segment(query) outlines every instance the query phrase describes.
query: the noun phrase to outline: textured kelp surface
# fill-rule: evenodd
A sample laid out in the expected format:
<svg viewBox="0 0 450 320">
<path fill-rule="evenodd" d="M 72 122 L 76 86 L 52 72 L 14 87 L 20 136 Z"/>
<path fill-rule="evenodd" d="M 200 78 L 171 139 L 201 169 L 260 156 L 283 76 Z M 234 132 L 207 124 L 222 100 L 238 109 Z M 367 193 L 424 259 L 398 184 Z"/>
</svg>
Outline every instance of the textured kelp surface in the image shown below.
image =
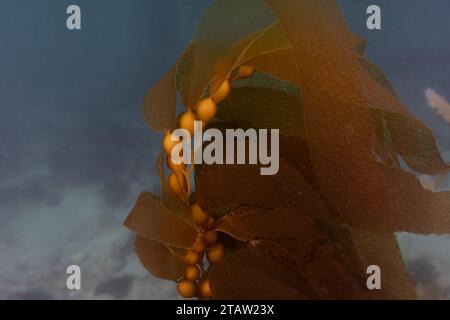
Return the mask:
<svg viewBox="0 0 450 320">
<path fill-rule="evenodd" d="M 176 94 L 180 95 L 187 110 L 191 109 L 202 96 L 212 93 L 242 65 L 255 67 L 257 71 L 251 78 L 234 82 L 231 95 L 221 103 L 215 119 L 209 126 L 223 130 L 227 128 L 280 128 L 280 170 L 276 176 L 261 176 L 257 165 L 203 165 L 195 167 L 195 196 L 201 207 L 219 219 L 216 227 L 227 246 L 225 259 L 208 270 L 214 298 L 374 299 L 415 299 L 414 282 L 406 271 L 394 233 L 404 231 L 425 234 L 450 232 L 450 193 L 425 190 L 415 176 L 400 166 L 400 159 L 416 172 L 429 175 L 447 174 L 450 166 L 442 159 L 431 131 L 402 105 L 384 73 L 364 56 L 366 41 L 351 32 L 335 0 L 217 0 L 208 10 L 191 43 L 174 67 L 148 92 L 143 105 L 145 118 L 154 131 L 165 132 L 173 129 L 176 121 Z M 162 186 L 161 197 L 142 193 L 124 224 L 137 233 L 136 251 L 144 267 L 159 278 L 177 281 L 182 275 L 182 256 L 194 243 L 196 231 L 187 205 L 172 193 L 166 183 L 163 154 L 157 164 Z M 370 265 L 380 265 L 382 272 L 383 290 L 369 291 L 366 286 L 366 268 Z"/>
</svg>

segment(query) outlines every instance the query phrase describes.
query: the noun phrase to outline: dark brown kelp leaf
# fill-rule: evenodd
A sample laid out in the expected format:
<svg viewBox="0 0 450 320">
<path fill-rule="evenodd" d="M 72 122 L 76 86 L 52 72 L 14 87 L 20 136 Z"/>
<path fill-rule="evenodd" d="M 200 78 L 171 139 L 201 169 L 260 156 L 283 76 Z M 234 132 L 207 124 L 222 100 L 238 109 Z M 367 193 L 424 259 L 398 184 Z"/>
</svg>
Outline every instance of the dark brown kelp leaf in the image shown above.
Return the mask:
<svg viewBox="0 0 450 320">
<path fill-rule="evenodd" d="M 336 223 L 322 222 L 309 230 L 310 238 L 282 238 L 274 240 L 266 239 L 257 242 L 252 250 L 282 264 L 286 275 L 298 289 L 312 299 L 319 297 L 323 299 L 338 299 L 369 298 L 370 293 L 366 286 L 366 268 L 358 257 L 354 249 L 351 234 L 343 227 Z M 300 279 L 307 279 L 306 283 Z"/>
<path fill-rule="evenodd" d="M 175 281 L 183 276 L 185 268 L 185 264 L 182 258 L 176 255 L 160 242 L 138 235 L 135 241 L 135 250 L 143 266 L 151 273 L 155 276 L 162 279 Z"/>
<path fill-rule="evenodd" d="M 175 76 L 176 66 L 173 66 L 165 76 L 155 85 L 147 93 L 143 100 L 142 109 L 145 119 L 152 129 L 161 132 L 169 131 L 175 123 L 176 117 L 176 93 Z"/>
<path fill-rule="evenodd" d="M 309 148 L 307 142 L 303 137 L 294 135 L 288 136 L 280 135 L 279 140 L 279 156 L 281 162 L 285 162 L 300 172 L 301 175 L 308 180 L 312 187 L 318 192 L 320 191 L 316 182 L 309 154 Z M 212 122 L 205 128 L 214 128 L 220 130 L 225 136 L 226 132 L 226 129 L 236 129 L 236 126 L 223 122 L 218 117 L 217 121 Z M 235 120 L 241 124 L 239 128 L 243 129 L 252 128 L 253 120 L 249 119 L 247 120 Z M 196 165 L 195 169 L 195 173 L 197 177 L 199 176 L 203 165 Z M 264 123 L 268 124 L 271 120 L 260 119 L 257 115 L 255 118 L 261 125 Z M 232 118 L 236 119 L 240 118 L 235 115 L 231 115 Z M 271 143 L 269 139 L 268 151 L 270 149 Z M 293 128 L 284 127 L 289 129 L 288 130 Z M 246 146 L 248 150 L 248 142 Z"/>
<path fill-rule="evenodd" d="M 306 265 L 311 264 L 314 260 L 318 250 L 328 239 L 326 235 L 322 234 L 317 228 L 311 228 L 308 233 L 312 236 L 305 237 L 287 238 L 279 238 L 275 239 L 267 238 L 263 238 L 256 241 L 252 241 L 250 247 L 253 252 L 279 262 L 285 261 L 283 262 L 289 265 L 290 273 L 294 272 L 300 274 Z M 306 293 L 309 290 L 304 290 L 300 287 L 299 290 Z"/>
<path fill-rule="evenodd" d="M 313 189 L 320 193 L 320 189 L 317 184 L 312 165 L 311 160 L 309 156 L 309 148 L 306 140 L 299 137 L 293 136 L 280 136 L 280 160 L 285 161 L 290 165 L 299 170 L 303 177 L 307 179 Z"/>
<path fill-rule="evenodd" d="M 303 299 L 307 298 L 297 290 L 289 285 L 287 279 L 283 279 L 284 271 L 281 266 L 263 257 L 253 253 L 250 249 L 239 249 L 229 255 L 220 263 L 211 268 L 210 277 L 212 291 L 215 298 L 220 299 Z"/>
<path fill-rule="evenodd" d="M 284 26 L 294 51 L 300 75 L 308 75 L 300 78 L 299 85 L 301 89 L 305 129 L 315 173 L 319 184 L 328 203 L 354 227 L 389 232 L 400 230 L 429 233 L 450 231 L 450 198 L 448 193 L 431 194 L 421 188 L 414 176 L 398 168 L 389 168 L 379 162 L 373 151 L 374 138 L 378 133 L 372 114 L 374 108 L 398 114 L 401 121 L 395 124 L 397 131 L 392 136 L 397 152 L 401 152 L 400 145 L 417 147 L 406 149 L 420 155 L 425 150 L 436 145 L 428 142 L 426 146 L 420 146 L 423 140 L 413 141 L 403 139 L 398 133 L 413 130 L 423 133 L 431 131 L 416 120 L 412 128 L 405 119 L 414 119 L 390 91 L 376 82 L 361 66 L 353 46 L 353 37 L 336 3 L 332 1 L 319 0 L 287 1 L 280 2 L 267 0 Z M 408 164 L 416 169 L 425 157 L 415 157 L 410 154 L 409 159 L 420 159 L 419 162 L 412 160 Z M 402 137 L 408 139 L 416 135 L 407 134 Z M 432 158 L 434 154 L 427 154 L 428 160 Z M 436 171 L 443 171 L 441 166 Z"/>
<path fill-rule="evenodd" d="M 321 197 L 301 174 L 299 171 L 284 161 L 281 161 L 279 171 L 277 175 L 269 176 L 264 176 L 260 175 L 259 166 L 253 165 L 203 165 L 196 183 L 196 192 L 197 200 L 205 210 L 211 210 L 223 208 L 233 208 L 244 204 L 264 207 L 269 208 L 282 208 L 295 210 L 300 214 L 307 216 L 319 216 L 328 215 L 327 209 Z"/>
<path fill-rule="evenodd" d="M 410 278 L 405 268 L 396 239 L 394 234 L 382 233 L 384 234 L 376 234 L 369 232 L 363 232 L 352 229 L 335 221 L 334 222 L 321 220 L 317 222 L 318 227 L 329 237 L 334 253 L 331 259 L 343 266 L 355 280 L 358 285 L 356 292 L 350 293 L 350 297 L 365 297 L 369 299 L 407 299 L 415 297 L 415 291 Z M 380 266 L 382 274 L 382 290 L 367 290 L 366 283 L 367 275 L 367 267 L 373 265 Z"/>
<path fill-rule="evenodd" d="M 192 247 L 197 235 L 196 229 L 182 220 L 175 213 L 164 207 L 161 203 L 159 198 L 147 192 L 142 192 L 134 207 L 123 224 L 140 235 L 162 242 L 165 244 L 184 248 L 188 248 Z"/>
<path fill-rule="evenodd" d="M 220 104 L 216 118 L 223 122 L 232 124 L 238 128 L 248 129 L 247 128 L 269 129 L 276 128 L 280 130 L 280 134 L 286 136 L 303 136 L 303 122 L 300 107 L 300 98 L 287 93 L 272 89 L 266 88 L 259 88 L 245 87 L 243 88 L 234 88 L 228 98 Z"/>
<path fill-rule="evenodd" d="M 366 277 L 360 277 L 349 269 L 345 263 L 345 252 L 340 251 L 334 244 L 327 243 L 318 247 L 316 251 L 312 262 L 302 267 L 299 271 L 313 283 L 313 287 L 323 299 L 357 299 L 368 299 L 370 296 L 370 291 L 367 289 L 365 281 Z M 352 268 L 362 267 L 360 264 Z"/>
<path fill-rule="evenodd" d="M 315 229 L 312 219 L 302 215 L 302 210 L 275 209 L 247 206 L 242 206 L 234 209 L 223 217 L 218 223 L 217 230 L 224 232 L 240 240 L 251 240 L 263 238 L 300 238 L 304 239 L 311 238 L 316 235 L 312 230 Z"/>
</svg>

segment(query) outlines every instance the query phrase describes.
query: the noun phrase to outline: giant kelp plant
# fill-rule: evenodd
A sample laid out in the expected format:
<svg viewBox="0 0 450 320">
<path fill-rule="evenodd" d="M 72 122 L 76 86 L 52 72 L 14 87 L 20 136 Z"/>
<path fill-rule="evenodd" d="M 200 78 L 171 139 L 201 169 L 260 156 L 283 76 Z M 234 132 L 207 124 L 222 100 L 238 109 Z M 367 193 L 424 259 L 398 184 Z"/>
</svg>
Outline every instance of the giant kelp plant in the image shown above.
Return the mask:
<svg viewBox="0 0 450 320">
<path fill-rule="evenodd" d="M 444 175 L 450 170 L 441 156 L 431 130 L 411 115 L 401 103 L 383 72 L 364 56 L 366 41 L 351 32 L 335 0 L 216 0 L 207 11 L 191 43 L 168 73 L 148 92 L 143 105 L 144 116 L 151 127 L 164 134 L 163 149 L 157 165 L 161 179 L 162 190 L 160 197 L 143 191 L 124 224 L 136 232 L 136 252 L 145 268 L 160 278 L 176 281 L 179 293 L 185 297 L 239 299 L 243 298 L 300 299 L 415 299 L 414 283 L 406 271 L 394 233 L 404 231 L 422 234 L 450 232 L 450 192 L 434 193 L 424 189 L 412 171 L 428 175 Z M 177 165 L 170 160 L 170 132 L 179 127 L 191 130 L 195 119 L 203 121 L 205 126 L 223 130 L 227 128 L 280 128 L 280 170 L 276 176 L 261 176 L 255 165 Z M 370 265 L 379 265 L 382 271 L 382 290 L 368 290 L 366 268 Z M 181 97 L 186 111 L 176 117 L 177 94 Z M 401 161 L 413 170 L 403 170 Z M 166 177 L 167 166 L 172 173 Z"/>
</svg>

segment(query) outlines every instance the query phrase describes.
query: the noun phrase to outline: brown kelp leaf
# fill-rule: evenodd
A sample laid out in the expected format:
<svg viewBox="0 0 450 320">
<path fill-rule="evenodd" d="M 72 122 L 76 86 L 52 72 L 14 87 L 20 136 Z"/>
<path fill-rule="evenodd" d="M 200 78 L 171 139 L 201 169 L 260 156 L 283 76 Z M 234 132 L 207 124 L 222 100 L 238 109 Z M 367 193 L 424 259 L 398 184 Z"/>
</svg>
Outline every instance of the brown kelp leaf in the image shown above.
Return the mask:
<svg viewBox="0 0 450 320">
<path fill-rule="evenodd" d="M 186 248 L 192 247 L 197 235 L 196 229 L 179 218 L 175 213 L 164 207 L 161 203 L 159 198 L 147 192 L 142 192 L 139 197 L 134 207 L 123 224 L 140 235 L 162 242 L 163 244 Z"/>
<path fill-rule="evenodd" d="M 400 154 L 407 165 L 418 172 L 431 175 L 447 173 L 449 169 L 447 164 L 439 152 L 435 138 L 431 130 L 418 120 L 411 117 L 406 117 L 401 114 L 385 111 L 386 112 L 379 111 L 386 120 L 389 128 L 392 139 L 392 143 L 396 151 Z"/>
<path fill-rule="evenodd" d="M 275 22 L 260 33 L 242 52 L 236 61 L 234 68 L 244 64 L 245 64 L 250 60 L 258 55 L 277 50 L 290 48 L 289 41 L 282 26 L 279 22 Z"/>
<path fill-rule="evenodd" d="M 242 65 L 252 66 L 277 78 L 294 83 L 296 83 L 298 74 L 295 65 L 295 59 L 287 37 L 282 26 L 278 21 L 260 33 L 243 51 L 237 60 L 234 67 L 236 68 Z"/>
<path fill-rule="evenodd" d="M 302 106 L 306 134 L 317 180 L 329 204 L 344 217 L 349 224 L 354 227 L 393 232 L 399 230 L 430 233 L 435 232 L 448 232 L 450 228 L 450 197 L 446 193 L 432 194 L 422 188 L 415 177 L 398 168 L 390 168 L 379 162 L 373 151 L 373 145 L 378 134 L 371 107 L 388 110 L 393 113 L 397 113 L 405 119 L 412 117 L 389 90 L 378 84 L 361 66 L 353 47 L 353 37 L 335 1 L 315 0 L 294 1 L 288 0 L 281 2 L 267 0 L 284 26 L 294 51 L 300 75 L 308 75 L 300 78 L 299 86 L 302 94 Z M 418 121 L 413 129 L 424 132 L 430 130 L 418 125 Z M 415 145 L 422 141 L 401 141 L 403 145 Z M 396 127 L 401 126 L 400 133 L 406 126 L 406 121 L 401 121 Z M 424 147 L 417 145 L 418 155 Z"/>
<path fill-rule="evenodd" d="M 164 77 L 155 85 L 147 93 L 143 100 L 142 109 L 145 119 L 152 129 L 160 132 L 164 132 L 171 129 L 175 123 L 176 117 L 176 94 L 175 77 L 176 65 L 174 65 Z"/>
<path fill-rule="evenodd" d="M 431 130 L 418 120 L 411 116 L 400 113 L 392 112 L 383 108 L 373 107 L 374 111 L 379 113 L 382 118 L 386 121 L 389 133 L 392 137 L 392 146 L 404 159 L 409 166 L 418 172 L 431 175 L 449 172 L 449 167 L 442 158 Z M 362 55 L 357 58 L 361 65 L 368 75 L 380 85 L 391 93 L 397 98 L 396 93 L 386 75 L 372 62 Z M 373 100 L 375 106 L 379 104 L 375 99 L 375 94 Z M 392 99 L 388 94 L 384 93 L 383 95 Z"/>
<path fill-rule="evenodd" d="M 181 84 L 183 100 L 187 102 L 187 106 L 194 106 L 198 101 L 210 81 L 218 74 L 222 74 L 222 81 L 227 77 L 234 65 L 236 60 L 242 52 L 259 33 L 274 22 L 274 18 L 272 13 L 263 0 L 249 0 L 245 1 L 237 0 L 216 0 L 209 8 L 202 20 L 194 36 L 192 43 L 192 59 L 185 69 L 190 77 L 183 77 L 184 84 Z M 252 12 L 252 18 L 249 19 L 248 12 Z"/>
<path fill-rule="evenodd" d="M 415 287 L 405 267 L 405 264 L 400 251 L 397 240 L 394 234 L 388 233 L 379 233 L 381 234 L 352 230 L 353 241 L 358 254 L 366 266 L 375 265 L 379 266 L 381 270 L 382 284 L 382 290 L 374 290 L 373 295 L 375 298 L 390 299 L 416 299 Z"/>
<path fill-rule="evenodd" d="M 443 173 L 448 171 L 448 166 L 443 159 L 438 149 L 435 138 L 430 130 L 421 122 L 415 118 L 398 113 L 373 108 L 374 112 L 378 113 L 384 120 L 390 137 L 389 146 L 387 146 L 390 150 L 395 149 L 403 158 L 408 165 L 415 170 L 421 173 L 433 175 L 439 173 Z M 366 58 L 360 56 L 358 58 L 365 71 L 379 84 L 396 96 L 394 89 L 384 73 L 373 63 Z"/>
<path fill-rule="evenodd" d="M 313 221 L 302 215 L 302 210 L 282 209 L 274 209 L 251 206 L 241 206 L 235 208 L 220 219 L 216 228 L 218 230 L 226 233 L 242 241 L 263 238 L 311 238 L 316 235 L 312 230 L 315 229 Z"/>
<path fill-rule="evenodd" d="M 267 239 L 261 239 L 253 242 L 252 251 L 282 265 L 283 273 L 291 282 L 294 286 L 309 298 L 314 299 L 373 299 L 389 297 L 382 292 L 375 292 L 367 289 L 366 282 L 367 277 L 366 270 L 368 263 L 366 259 L 359 259 L 359 251 L 355 250 L 355 246 L 350 229 L 335 222 L 328 222 L 320 221 L 315 229 L 310 230 L 317 235 L 307 239 L 291 238 L 280 238 L 275 240 Z M 307 281 L 300 280 L 307 279 Z"/>
<path fill-rule="evenodd" d="M 437 146 L 436 140 L 430 128 L 407 112 L 390 90 L 376 83 L 372 87 L 368 100 L 368 105 L 371 110 L 375 110 L 381 113 L 386 120 L 393 142 L 393 146 L 397 152 L 411 168 L 423 174 L 436 175 L 445 174 L 449 172 L 449 166 L 442 157 Z"/>
<path fill-rule="evenodd" d="M 360 192 L 342 193 L 342 197 L 348 197 L 343 201 L 339 201 L 348 208 L 347 218 L 355 228 L 366 229 L 381 232 L 387 232 L 404 231 L 422 234 L 436 233 L 441 234 L 448 233 L 450 229 L 450 192 L 441 192 L 435 193 L 424 189 L 417 178 L 411 174 L 399 168 L 388 168 L 378 163 L 371 163 L 359 171 L 361 175 L 370 172 L 370 181 L 375 183 L 361 184 L 360 180 L 355 188 Z"/>
<path fill-rule="evenodd" d="M 240 249 L 225 257 L 222 262 L 212 267 L 210 273 L 210 279 L 213 296 L 218 299 L 303 299 L 307 298 L 297 290 L 289 285 L 288 279 L 283 279 L 283 269 L 275 263 L 256 254 L 252 253 L 250 249 Z"/>
<path fill-rule="evenodd" d="M 270 208 L 283 208 L 295 210 L 305 216 L 318 216 L 327 215 L 328 211 L 321 197 L 311 186 L 307 180 L 303 177 L 299 171 L 282 160 L 277 175 L 267 176 L 260 175 L 259 166 L 253 165 L 203 165 L 201 171 L 197 178 L 196 191 L 197 200 L 205 210 L 211 210 L 223 208 L 231 208 L 246 204 Z"/>
<path fill-rule="evenodd" d="M 306 140 L 300 137 L 294 136 L 280 136 L 280 160 L 285 161 L 290 165 L 299 170 L 302 176 L 307 179 L 308 182 L 311 186 L 317 193 L 321 193 L 320 188 L 317 183 L 309 154 L 309 147 Z"/>
<path fill-rule="evenodd" d="M 137 235 L 135 242 L 135 250 L 143 266 L 151 273 L 155 276 L 162 279 L 175 281 L 179 279 L 183 276 L 185 268 L 185 264 L 182 258 L 176 255 L 172 252 L 162 243 L 142 236 Z"/>
<path fill-rule="evenodd" d="M 303 121 L 300 110 L 300 101 L 298 97 L 290 95 L 287 93 L 271 89 L 263 88 L 254 88 L 248 87 L 246 88 L 234 88 L 229 97 L 220 104 L 216 118 L 225 123 L 230 123 L 239 128 L 247 129 L 248 128 L 269 129 L 276 128 L 280 130 L 280 134 L 286 136 L 303 136 Z"/>
</svg>

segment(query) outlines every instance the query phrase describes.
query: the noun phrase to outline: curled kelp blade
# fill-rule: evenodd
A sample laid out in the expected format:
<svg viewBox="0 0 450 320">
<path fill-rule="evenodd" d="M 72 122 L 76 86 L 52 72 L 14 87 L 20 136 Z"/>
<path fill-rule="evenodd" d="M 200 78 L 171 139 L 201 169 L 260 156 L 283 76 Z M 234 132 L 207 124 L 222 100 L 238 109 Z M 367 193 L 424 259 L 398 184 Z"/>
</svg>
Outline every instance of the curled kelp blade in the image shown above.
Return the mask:
<svg viewBox="0 0 450 320">
<path fill-rule="evenodd" d="M 374 95 L 371 105 L 374 114 L 382 119 L 389 138 L 387 150 L 395 150 L 404 160 L 408 166 L 421 173 L 430 175 L 443 174 L 449 171 L 449 167 L 442 157 L 438 149 L 435 138 L 430 129 L 420 121 L 412 116 L 406 115 L 403 113 L 390 111 L 383 108 L 375 107 L 384 103 L 377 102 L 378 96 Z M 358 59 L 361 65 L 368 75 L 380 86 L 388 92 L 383 92 L 383 96 L 392 101 L 397 100 L 397 96 L 390 82 L 385 74 L 372 62 L 363 56 L 359 56 Z"/>
<path fill-rule="evenodd" d="M 176 281 L 183 276 L 185 269 L 185 264 L 183 259 L 179 256 L 175 254 L 166 246 L 161 242 L 138 235 L 135 241 L 135 250 L 140 261 L 145 268 L 156 277 L 167 280 Z"/>
<path fill-rule="evenodd" d="M 430 129 L 420 121 L 412 117 L 405 117 L 404 115 L 394 112 L 377 110 L 386 121 L 392 140 L 392 145 L 408 166 L 417 172 L 429 175 L 435 175 L 446 174 L 449 169 L 447 164 L 442 157 L 438 149 L 435 137 Z"/>
<path fill-rule="evenodd" d="M 227 77 L 233 78 L 233 72 L 239 69 L 240 66 L 252 67 L 269 75 L 279 81 L 285 81 L 295 86 L 297 82 L 298 73 L 296 69 L 294 56 L 283 29 L 280 24 L 277 22 L 256 34 L 242 51 L 236 60 L 232 69 L 228 69 L 216 75 L 211 81 L 208 87 L 211 93 L 216 91 Z M 241 43 L 247 41 L 245 39 L 236 45 L 231 46 L 231 51 L 237 48 L 242 49 Z"/>
<path fill-rule="evenodd" d="M 234 67 L 237 68 L 242 65 L 251 66 L 269 74 L 276 78 L 293 83 L 297 83 L 298 72 L 296 68 L 295 59 L 288 39 L 283 27 L 279 22 L 275 22 L 252 41 L 249 45 L 241 54 L 237 60 Z"/>
<path fill-rule="evenodd" d="M 182 94 L 189 105 L 195 105 L 202 95 L 205 88 L 214 76 L 222 72 L 227 72 L 231 70 L 237 58 L 256 35 L 274 22 L 274 16 L 263 0 L 250 0 L 246 1 L 236 0 L 217 0 L 209 7 L 200 24 L 194 36 L 192 43 L 192 58 L 190 64 L 185 68 L 190 77 L 183 77 Z"/>
<path fill-rule="evenodd" d="M 153 86 L 144 97 L 142 105 L 142 110 L 145 119 L 151 128 L 157 131 L 162 132 L 168 131 L 174 126 L 176 119 L 176 93 L 175 78 L 176 64 L 170 68 L 170 69 L 163 77 L 160 81 Z"/>
<path fill-rule="evenodd" d="M 174 212 L 163 206 L 159 197 L 147 192 L 142 192 L 132 210 L 124 222 L 125 226 L 134 231 L 138 234 L 163 243 L 169 245 L 184 248 L 189 248 L 193 246 L 198 232 L 195 228 L 184 221 Z"/>
<path fill-rule="evenodd" d="M 272 13 L 263 0 L 235 1 L 216 0 L 208 10 L 198 28 L 191 45 L 186 50 L 181 57 L 176 70 L 176 86 L 182 97 L 185 106 L 189 109 L 193 108 L 204 94 L 212 95 L 218 89 L 224 80 L 231 76 L 232 72 L 242 65 L 253 66 L 278 78 L 284 80 L 294 82 L 297 75 L 295 68 L 295 61 L 287 38 L 281 25 L 275 19 Z M 228 23 L 232 20 L 233 24 Z"/>
<path fill-rule="evenodd" d="M 269 73 L 279 79 L 295 83 L 298 74 L 295 67 L 295 60 L 286 35 L 281 24 L 276 21 L 271 11 L 262 0 L 241 1 L 235 0 L 231 1 L 217 0 L 209 9 L 205 15 L 190 46 L 182 58 L 177 73 L 177 87 L 180 92 L 187 107 L 191 109 L 206 92 L 210 95 L 214 93 L 227 78 L 231 76 L 232 72 L 242 65 L 252 66 L 262 71 Z M 233 26 L 226 23 L 233 20 Z M 228 28 L 222 28 L 225 23 Z"/>
<path fill-rule="evenodd" d="M 401 121 L 395 125 L 399 132 L 414 130 L 426 132 L 430 130 L 416 124 L 408 129 L 408 122 L 412 117 L 387 88 L 378 84 L 361 66 L 353 45 L 353 37 L 335 1 L 315 0 L 293 1 L 289 0 L 281 2 L 267 0 L 287 32 L 296 59 L 302 98 L 302 107 L 306 135 L 316 178 L 327 201 L 335 211 L 346 217 L 348 223 L 356 227 L 382 231 L 404 230 L 423 233 L 449 232 L 450 199 L 448 193 L 433 194 L 423 189 L 415 177 L 399 168 L 388 167 L 377 158 L 373 148 L 377 134 L 377 125 L 372 116 L 373 108 L 398 114 Z M 395 150 L 404 154 L 416 151 L 418 155 L 428 148 L 432 148 L 436 146 L 428 141 L 423 145 L 421 139 L 414 141 L 403 141 L 402 145 L 407 146 L 417 145 L 417 149 L 409 147 L 405 151 Z M 409 156 L 411 167 L 423 167 L 424 158 L 431 161 L 438 152 L 417 157 Z M 395 140 L 400 141 L 400 135 L 397 131 Z M 416 135 L 406 134 L 402 137 L 411 137 Z M 398 141 L 393 147 L 399 147 Z"/>
<path fill-rule="evenodd" d="M 299 76 L 294 55 L 287 36 L 281 23 L 277 21 L 256 35 L 236 60 L 234 67 L 235 70 L 243 65 L 253 67 L 263 72 L 280 81 L 285 81 L 294 86 L 298 84 Z M 361 56 L 361 65 L 366 68 L 372 71 L 372 76 L 381 78 L 384 74 L 365 57 Z M 353 34 L 353 42 L 354 50 L 362 55 L 367 45 L 367 40 L 361 38 Z M 223 81 L 225 76 L 229 75 L 229 71 L 216 76 L 211 81 L 211 86 L 212 90 L 217 89 Z"/>
<path fill-rule="evenodd" d="M 262 31 L 258 36 L 254 38 L 248 46 L 244 49 L 236 60 L 234 67 L 237 67 L 241 65 L 245 64 L 250 60 L 259 55 L 276 50 L 289 49 L 290 45 L 289 41 L 282 25 L 277 21 Z"/>
</svg>

